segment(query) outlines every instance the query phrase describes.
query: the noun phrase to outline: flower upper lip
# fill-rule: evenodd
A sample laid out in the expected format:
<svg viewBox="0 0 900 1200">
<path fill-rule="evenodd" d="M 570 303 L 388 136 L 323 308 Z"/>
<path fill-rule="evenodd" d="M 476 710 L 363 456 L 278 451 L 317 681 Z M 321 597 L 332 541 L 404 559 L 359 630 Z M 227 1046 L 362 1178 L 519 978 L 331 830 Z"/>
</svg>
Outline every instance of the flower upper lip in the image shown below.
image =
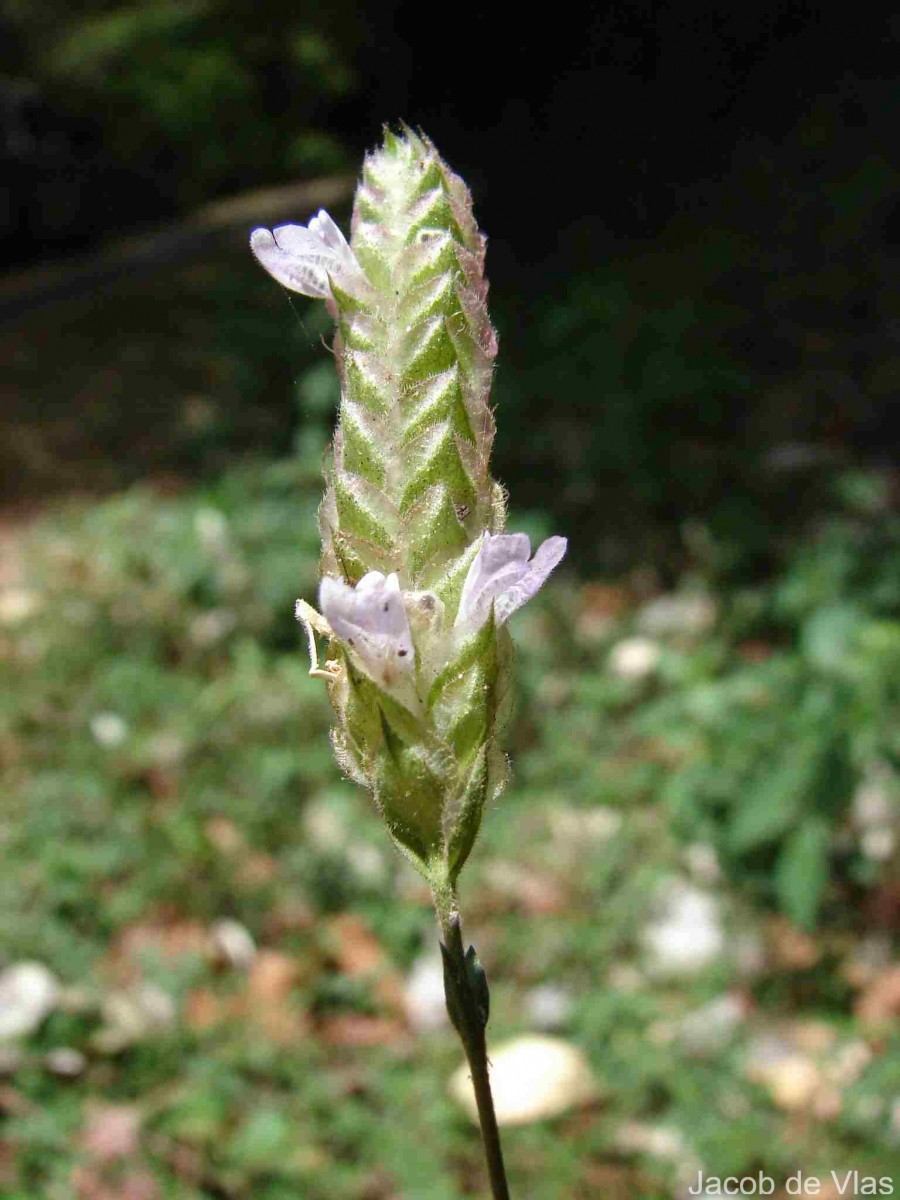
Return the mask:
<svg viewBox="0 0 900 1200">
<path fill-rule="evenodd" d="M 555 536 L 545 540 L 531 558 L 531 541 L 524 533 L 492 535 L 486 532 L 464 582 L 455 625 L 479 628 L 487 618 L 492 606 L 496 623 L 501 625 L 519 608 L 534 596 L 566 553 L 567 538 Z"/>
<path fill-rule="evenodd" d="M 351 648 L 374 677 L 383 677 L 386 669 L 403 674 L 414 666 L 415 653 L 397 573 L 386 576 L 374 570 L 362 577 L 354 588 L 341 579 L 327 576 L 322 579 L 320 587 L 320 605 L 324 616 L 337 636 Z"/>
<path fill-rule="evenodd" d="M 331 279 L 350 294 L 357 294 L 366 285 L 364 274 L 356 257 L 337 225 L 325 210 L 320 210 L 305 226 L 292 224 L 279 225 L 273 229 L 259 228 L 253 230 L 250 240 L 251 250 L 264 269 L 286 288 L 310 297 L 327 299 L 331 297 Z"/>
</svg>

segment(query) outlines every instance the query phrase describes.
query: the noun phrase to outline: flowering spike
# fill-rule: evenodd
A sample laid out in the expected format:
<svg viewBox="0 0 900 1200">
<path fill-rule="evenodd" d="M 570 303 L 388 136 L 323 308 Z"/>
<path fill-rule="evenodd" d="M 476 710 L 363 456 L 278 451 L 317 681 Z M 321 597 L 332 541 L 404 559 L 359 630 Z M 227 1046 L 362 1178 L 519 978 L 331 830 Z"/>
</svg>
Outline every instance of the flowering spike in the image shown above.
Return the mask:
<svg viewBox="0 0 900 1200">
<path fill-rule="evenodd" d="M 328 214 L 321 212 L 307 223 L 253 231 L 252 250 L 262 264 L 284 287 L 325 299 L 336 320 L 335 355 L 341 382 L 341 406 L 319 519 L 323 545 L 320 617 L 304 603 L 297 611 L 308 627 L 330 637 L 329 657 L 324 670 L 337 716 L 334 743 L 341 769 L 370 788 L 396 843 L 431 881 L 437 894 L 447 894 L 472 847 L 486 802 L 501 791 L 508 769 L 499 743 L 510 711 L 511 646 L 504 623 L 541 585 L 565 553 L 565 538 L 549 538 L 533 556 L 525 534 L 504 535 L 505 497 L 488 472 L 495 425 L 489 399 L 497 340 L 488 316 L 484 237 L 477 228 L 468 191 L 427 139 L 403 128 L 366 159 L 356 196 L 349 244 Z"/>
</svg>

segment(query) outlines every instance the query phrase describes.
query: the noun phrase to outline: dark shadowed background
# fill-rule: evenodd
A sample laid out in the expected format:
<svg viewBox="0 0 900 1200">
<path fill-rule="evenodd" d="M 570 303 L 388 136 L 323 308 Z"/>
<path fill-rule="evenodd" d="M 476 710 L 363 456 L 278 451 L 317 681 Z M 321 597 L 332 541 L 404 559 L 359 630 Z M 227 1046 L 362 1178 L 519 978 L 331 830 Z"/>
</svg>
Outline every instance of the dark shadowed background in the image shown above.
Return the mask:
<svg viewBox="0 0 900 1200">
<path fill-rule="evenodd" d="M 526 504 L 545 506 L 593 536 L 576 553 L 606 566 L 645 544 L 649 529 L 697 515 L 752 552 L 790 517 L 801 517 L 820 468 L 847 461 L 888 464 L 897 366 L 893 284 L 900 225 L 893 132 L 897 122 L 896 21 L 824 17 L 820 6 L 601 6 L 548 20 L 475 5 L 452 36 L 413 5 L 329 6 L 327 14 L 277 3 L 210 3 L 9 7 L 2 19 L 3 247 L 10 265 L 30 272 L 6 282 L 1 299 L 14 328 L 3 420 L 17 423 L 5 438 L 4 487 L 9 495 L 68 477 L 56 460 L 88 437 L 127 474 L 142 469 L 118 439 L 137 436 L 150 466 L 207 465 L 228 447 L 284 448 L 287 371 L 296 368 L 296 351 L 279 355 L 279 342 L 297 330 L 276 296 L 239 306 L 221 276 L 212 288 L 229 328 L 219 338 L 244 351 L 243 378 L 209 390 L 195 330 L 209 314 L 210 297 L 190 274 L 160 275 L 176 259 L 210 273 L 226 262 L 253 273 L 238 236 L 270 214 L 264 196 L 229 218 L 234 237 L 211 250 L 191 225 L 103 274 L 35 276 L 34 270 L 160 224 L 186 222 L 204 204 L 299 180 L 353 172 L 385 122 L 401 118 L 424 128 L 472 187 L 491 246 L 491 273 L 504 348 L 497 398 L 525 435 L 499 442 L 500 472 Z M 113 361 L 144 353 L 177 374 L 174 390 L 211 391 L 208 436 L 188 438 L 171 426 L 176 398 L 154 372 L 118 370 Z M 62 361 L 67 365 L 60 412 L 34 393 Z M 281 336 L 249 328 L 267 306 Z M 42 345 L 38 366 L 15 346 Z M 113 331 L 109 306 L 125 298 Z M 66 415 L 73 416 L 72 447 L 65 440 Z"/>
</svg>

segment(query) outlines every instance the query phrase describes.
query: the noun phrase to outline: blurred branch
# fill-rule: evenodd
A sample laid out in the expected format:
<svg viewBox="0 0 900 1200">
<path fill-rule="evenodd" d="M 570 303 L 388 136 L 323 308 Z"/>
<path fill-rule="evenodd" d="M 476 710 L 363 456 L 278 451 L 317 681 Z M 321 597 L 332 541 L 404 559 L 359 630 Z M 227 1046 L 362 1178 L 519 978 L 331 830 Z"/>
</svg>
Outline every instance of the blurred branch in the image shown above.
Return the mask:
<svg viewBox="0 0 900 1200">
<path fill-rule="evenodd" d="M 0 320 L 11 320 L 45 304 L 86 293 L 136 270 L 148 272 L 193 256 L 200 247 L 226 233 L 240 229 L 248 235 L 252 226 L 291 218 L 304 219 L 317 207 L 339 204 L 350 197 L 355 180 L 350 175 L 340 175 L 246 192 L 205 205 L 180 221 L 109 243 L 92 255 L 38 266 L 0 279 Z"/>
</svg>

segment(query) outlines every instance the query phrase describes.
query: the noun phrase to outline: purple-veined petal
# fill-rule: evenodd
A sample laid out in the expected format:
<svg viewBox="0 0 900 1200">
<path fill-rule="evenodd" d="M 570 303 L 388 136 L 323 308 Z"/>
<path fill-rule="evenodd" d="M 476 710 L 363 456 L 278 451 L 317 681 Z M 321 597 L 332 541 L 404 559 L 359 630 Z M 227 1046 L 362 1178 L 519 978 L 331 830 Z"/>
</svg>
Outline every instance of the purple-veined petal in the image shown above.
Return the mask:
<svg viewBox="0 0 900 1200">
<path fill-rule="evenodd" d="M 503 624 L 509 616 L 534 596 L 565 555 L 567 548 L 567 538 L 555 536 L 544 541 L 536 552 L 525 573 L 514 584 L 507 588 L 496 598 L 494 607 L 495 617 L 498 624 Z"/>
<path fill-rule="evenodd" d="M 525 534 L 493 535 L 485 533 L 479 550 L 469 569 L 462 591 L 455 625 L 478 628 L 487 618 L 493 602 L 496 624 L 502 624 L 537 592 L 566 553 L 567 541 L 564 537 L 552 537 L 543 542 L 532 559 L 530 541 Z"/>
<path fill-rule="evenodd" d="M 341 579 L 325 576 L 320 583 L 320 609 L 337 637 L 351 649 L 370 675 L 388 686 L 414 667 L 415 654 L 397 574 L 391 574 L 386 577 L 379 572 L 370 572 L 360 580 L 354 588 Z"/>
<path fill-rule="evenodd" d="M 478 625 L 486 618 L 491 602 L 503 588 L 518 582 L 527 569 L 531 551 L 530 539 L 523 533 L 493 536 L 486 533 L 467 574 L 461 594 L 456 624 L 468 623 L 474 619 Z"/>
</svg>

